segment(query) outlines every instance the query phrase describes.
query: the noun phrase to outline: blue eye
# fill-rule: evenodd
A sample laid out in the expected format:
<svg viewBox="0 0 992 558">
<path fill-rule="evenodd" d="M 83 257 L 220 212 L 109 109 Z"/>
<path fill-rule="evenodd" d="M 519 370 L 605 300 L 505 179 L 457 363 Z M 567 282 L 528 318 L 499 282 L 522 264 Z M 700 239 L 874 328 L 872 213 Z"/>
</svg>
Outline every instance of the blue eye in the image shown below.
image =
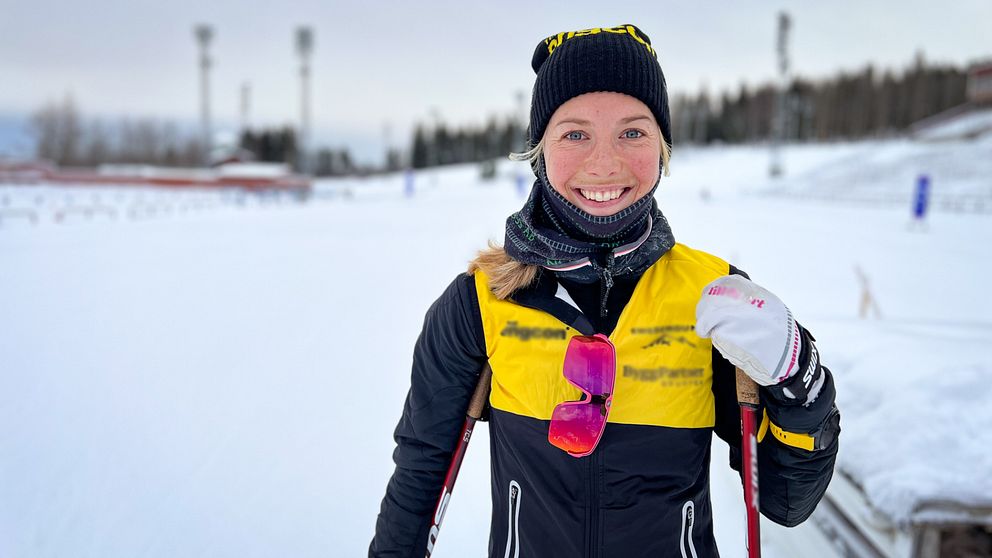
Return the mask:
<svg viewBox="0 0 992 558">
<path fill-rule="evenodd" d="M 583 135 L 582 132 L 577 131 L 568 132 L 565 136 L 566 139 L 577 141 L 583 139 Z"/>
<path fill-rule="evenodd" d="M 623 137 L 627 139 L 637 139 L 642 137 L 645 135 L 639 130 L 631 129 L 624 132 Z"/>
</svg>

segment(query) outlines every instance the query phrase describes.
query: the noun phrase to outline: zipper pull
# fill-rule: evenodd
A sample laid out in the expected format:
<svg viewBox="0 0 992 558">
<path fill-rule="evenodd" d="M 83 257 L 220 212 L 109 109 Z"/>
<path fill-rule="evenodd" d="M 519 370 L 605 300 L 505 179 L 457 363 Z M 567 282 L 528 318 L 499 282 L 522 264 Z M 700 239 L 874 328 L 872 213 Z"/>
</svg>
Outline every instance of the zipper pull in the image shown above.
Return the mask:
<svg viewBox="0 0 992 558">
<path fill-rule="evenodd" d="M 607 307 L 607 301 L 609 293 L 614 283 L 611 269 L 612 270 L 614 262 L 614 253 L 609 253 L 606 258 L 606 265 L 601 270 L 601 296 L 600 317 L 605 318 L 608 312 Z"/>
</svg>

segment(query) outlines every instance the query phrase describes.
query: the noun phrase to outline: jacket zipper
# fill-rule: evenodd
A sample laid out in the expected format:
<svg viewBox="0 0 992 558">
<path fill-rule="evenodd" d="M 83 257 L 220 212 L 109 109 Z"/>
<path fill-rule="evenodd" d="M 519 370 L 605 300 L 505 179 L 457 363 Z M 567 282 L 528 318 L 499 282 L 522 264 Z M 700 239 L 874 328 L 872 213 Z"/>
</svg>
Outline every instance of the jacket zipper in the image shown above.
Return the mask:
<svg viewBox="0 0 992 558">
<path fill-rule="evenodd" d="M 599 516 L 600 498 L 599 465 L 600 457 L 598 452 L 594 452 L 589 458 L 588 463 L 588 509 L 587 532 L 588 544 L 586 555 L 589 558 L 599 558 Z"/>
<path fill-rule="evenodd" d="M 682 511 L 682 517 L 680 537 L 680 549 L 682 558 L 698 558 L 694 546 L 692 532 L 695 520 L 695 515 L 694 504 L 692 500 L 685 501 Z"/>
<path fill-rule="evenodd" d="M 520 507 L 520 485 L 513 479 L 509 484 L 508 523 L 507 539 L 504 558 L 519 558 L 519 548 L 520 544 L 519 535 L 519 526 L 518 526 Z"/>
</svg>

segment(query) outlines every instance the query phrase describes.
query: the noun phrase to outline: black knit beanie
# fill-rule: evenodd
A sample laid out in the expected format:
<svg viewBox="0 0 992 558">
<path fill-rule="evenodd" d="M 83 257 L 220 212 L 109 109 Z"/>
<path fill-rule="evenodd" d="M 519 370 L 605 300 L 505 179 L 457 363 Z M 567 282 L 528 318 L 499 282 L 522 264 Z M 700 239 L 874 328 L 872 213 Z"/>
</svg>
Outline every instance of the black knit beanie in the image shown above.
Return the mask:
<svg viewBox="0 0 992 558">
<path fill-rule="evenodd" d="M 611 28 L 599 28 L 559 33 L 546 38 L 537 45 L 532 60 L 532 67 L 537 74 L 532 99 L 529 132 L 530 145 L 536 145 L 541 140 L 551 117 L 558 107 L 570 99 L 586 93 L 603 91 L 627 94 L 643 102 L 654 114 L 664 139 L 670 144 L 672 139 L 670 117 L 665 79 L 648 36 L 635 26 L 629 24 Z"/>
</svg>

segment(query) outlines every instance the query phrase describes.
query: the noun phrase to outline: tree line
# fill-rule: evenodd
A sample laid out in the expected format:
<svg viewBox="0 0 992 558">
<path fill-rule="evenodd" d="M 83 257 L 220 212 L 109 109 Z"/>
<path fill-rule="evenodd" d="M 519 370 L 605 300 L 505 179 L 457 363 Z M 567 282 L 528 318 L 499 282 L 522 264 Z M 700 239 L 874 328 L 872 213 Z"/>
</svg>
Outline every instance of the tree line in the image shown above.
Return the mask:
<svg viewBox="0 0 992 558">
<path fill-rule="evenodd" d="M 771 140 L 776 113 L 781 114 L 782 137 L 787 141 L 854 139 L 903 133 L 914 123 L 966 102 L 967 71 L 948 64 L 928 64 L 920 53 L 910 66 L 900 71 L 877 71 L 871 64 L 856 72 L 841 72 L 830 78 L 815 80 L 796 76 L 781 93 L 772 83 L 750 88 L 742 84 L 736 92 L 723 92 L 714 99 L 705 89 L 694 95 L 672 95 L 673 140 L 675 144 L 720 142 L 735 143 Z M 95 166 L 107 163 L 144 164 L 167 166 L 197 166 L 203 163 L 203 150 L 198 134 L 183 132 L 174 124 L 148 119 L 122 119 L 115 123 L 83 117 L 70 96 L 60 102 L 48 103 L 31 116 L 37 157 L 67 166 Z M 496 159 L 524 149 L 525 127 L 516 118 L 492 117 L 483 125 L 457 127 L 443 122 L 416 125 L 406 153 L 391 148 L 379 170 L 357 165 L 346 148 L 315 150 L 304 163 L 307 171 L 322 176 L 397 170 Z M 236 141 L 240 151 L 235 155 L 259 161 L 286 163 L 298 169 L 300 162 L 295 129 L 288 127 L 243 131 Z"/>
<path fill-rule="evenodd" d="M 755 87 L 741 85 L 735 93 L 724 92 L 714 99 L 705 89 L 694 95 L 673 95 L 671 103 L 674 144 L 704 144 L 714 142 L 737 143 L 764 141 L 772 138 L 776 110 L 781 110 L 782 138 L 787 141 L 850 139 L 893 135 L 903 133 L 916 122 L 962 104 L 966 101 L 967 70 L 953 65 L 927 64 L 922 54 L 917 54 L 912 64 L 902 71 L 886 70 L 880 73 L 871 64 L 856 72 L 841 72 L 830 78 L 816 80 L 800 77 L 792 78 L 782 95 L 774 84 L 766 84 Z M 453 129 L 444 123 L 416 126 L 410 148 L 412 167 L 419 168 L 453 163 L 472 162 L 504 157 L 512 151 L 521 151 L 526 129 L 512 119 L 491 119 L 485 127 L 463 127 Z"/>
<path fill-rule="evenodd" d="M 911 66 L 900 72 L 886 70 L 880 73 L 870 64 L 857 73 L 842 72 L 828 79 L 814 80 L 798 77 L 791 80 L 781 97 L 774 85 L 768 84 L 752 89 L 742 85 L 735 95 L 725 91 L 715 100 L 704 90 L 693 96 L 679 94 L 672 101 L 674 143 L 743 142 L 761 141 L 771 139 L 776 106 L 781 102 L 783 139 L 790 141 L 852 139 L 893 135 L 907 131 L 912 124 L 966 102 L 967 70 L 950 65 L 927 64 L 922 54 L 918 54 Z"/>
<path fill-rule="evenodd" d="M 455 163 L 476 162 L 505 157 L 512 151 L 522 151 L 524 147 L 525 129 L 518 121 L 512 118 L 499 119 L 492 116 L 484 126 L 467 126 L 451 129 L 443 122 L 430 127 L 420 124 L 415 127 L 410 150 L 410 163 L 413 168 L 422 168 Z"/>
<path fill-rule="evenodd" d="M 35 141 L 35 153 L 38 158 L 66 167 L 94 167 L 105 164 L 141 164 L 168 167 L 194 167 L 203 165 L 204 155 L 200 135 L 189 131 L 183 132 L 175 125 L 167 121 L 123 118 L 112 123 L 104 119 L 86 119 L 70 95 L 60 101 L 48 103 L 31 115 L 30 125 Z M 284 163 L 297 170 L 299 163 L 296 131 L 290 126 L 243 131 L 237 139 L 237 144 L 215 154 L 220 161 L 231 159 Z M 347 149 L 322 148 L 313 153 L 307 164 L 309 171 L 319 176 L 352 174 L 359 170 Z"/>
<path fill-rule="evenodd" d="M 113 124 L 101 119 L 85 119 L 71 97 L 67 95 L 62 101 L 50 102 L 32 114 L 30 121 L 31 130 L 35 137 L 36 157 L 64 166 L 95 166 L 108 163 L 127 164 L 148 164 L 166 166 L 192 166 L 200 163 L 202 150 L 200 141 L 180 132 L 176 125 L 151 119 L 137 119 L 123 118 Z"/>
</svg>

